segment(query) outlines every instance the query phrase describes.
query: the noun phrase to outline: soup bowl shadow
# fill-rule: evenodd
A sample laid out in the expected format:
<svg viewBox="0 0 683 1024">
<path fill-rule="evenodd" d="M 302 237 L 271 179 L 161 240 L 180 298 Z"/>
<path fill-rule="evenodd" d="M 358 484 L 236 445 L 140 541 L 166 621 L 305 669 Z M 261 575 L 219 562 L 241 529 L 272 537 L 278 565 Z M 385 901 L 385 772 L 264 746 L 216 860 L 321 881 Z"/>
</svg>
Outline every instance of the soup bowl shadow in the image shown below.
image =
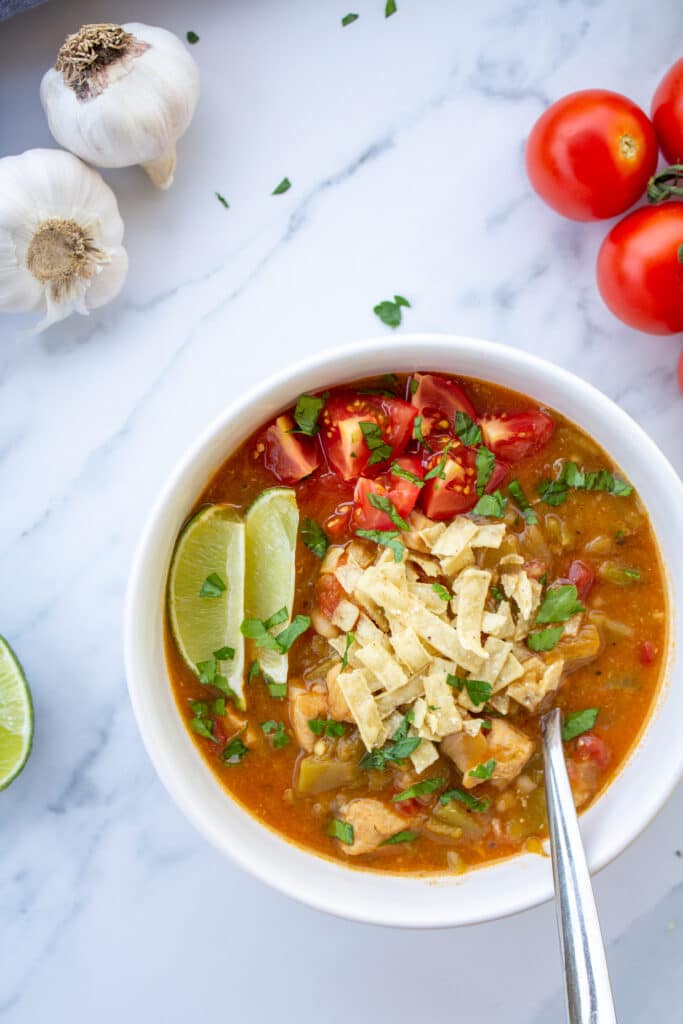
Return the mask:
<svg viewBox="0 0 683 1024">
<path fill-rule="evenodd" d="M 530 395 L 583 427 L 616 461 L 635 486 L 646 506 L 660 547 L 668 590 L 669 636 L 664 678 L 654 709 L 626 763 L 614 781 L 581 818 L 581 829 L 591 870 L 598 871 L 624 850 L 656 815 L 683 775 L 683 750 L 679 724 L 683 719 L 683 687 L 673 682 L 680 671 L 683 626 L 676 610 L 683 602 L 683 484 L 665 457 L 636 423 L 601 392 L 569 372 L 519 350 L 475 339 L 449 335 L 405 334 L 395 339 L 374 339 L 331 350 L 283 370 L 228 407 L 186 451 L 167 482 L 150 515 L 135 554 L 126 597 L 124 636 L 126 673 L 130 697 L 145 746 L 163 784 L 182 811 L 211 844 L 261 881 L 314 908 L 362 922 L 405 927 L 449 927 L 484 922 L 527 909 L 553 897 L 553 881 L 549 858 L 527 853 L 457 876 L 403 876 L 354 869 L 294 846 L 249 815 L 220 785 L 198 753 L 177 711 L 164 659 L 163 620 L 167 571 L 178 532 L 211 474 L 255 429 L 294 402 L 299 394 L 386 372 L 438 371 L 484 379 Z"/>
</svg>

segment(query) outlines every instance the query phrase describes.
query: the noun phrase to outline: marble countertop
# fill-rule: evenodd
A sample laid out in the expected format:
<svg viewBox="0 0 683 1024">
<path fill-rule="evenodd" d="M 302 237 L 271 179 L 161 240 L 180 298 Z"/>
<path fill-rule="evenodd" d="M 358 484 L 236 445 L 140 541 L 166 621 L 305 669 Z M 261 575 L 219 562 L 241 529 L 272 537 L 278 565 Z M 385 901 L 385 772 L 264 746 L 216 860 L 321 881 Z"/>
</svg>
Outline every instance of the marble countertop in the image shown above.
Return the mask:
<svg viewBox="0 0 683 1024">
<path fill-rule="evenodd" d="M 74 318 L 36 339 L 19 335 L 14 317 L 0 322 L 0 628 L 19 652 L 32 684 L 36 708 L 35 750 L 22 777 L 0 797 L 0 1013 L 8 1024 L 54 1021 L 308 1021 L 413 1021 L 428 1008 L 433 1020 L 489 1024 L 556 1024 L 562 1017 L 560 965 L 552 906 L 468 930 L 407 933 L 334 920 L 288 901 L 245 875 L 206 845 L 163 792 L 138 736 L 125 688 L 121 644 L 122 600 L 132 551 L 151 502 L 182 449 L 220 409 L 271 370 L 325 346 L 384 332 L 371 307 L 398 292 L 410 298 L 404 328 L 480 335 L 541 354 L 592 381 L 631 413 L 682 471 L 683 406 L 672 374 L 681 339 L 650 339 L 620 326 L 604 309 L 594 287 L 594 260 L 605 226 L 561 221 L 531 195 L 523 170 L 523 139 L 544 106 L 567 90 L 598 85 L 625 92 L 646 107 L 662 70 L 680 56 L 683 16 L 679 0 L 626 0 L 492 0 L 475 6 L 439 0 L 398 0 L 398 14 L 385 21 L 383 0 L 362 0 L 359 21 L 342 30 L 346 4 L 300 0 L 188 4 L 175 0 L 125 0 L 116 15 L 201 35 L 192 52 L 200 65 L 203 93 L 197 115 L 180 148 L 176 182 L 168 193 L 156 192 L 137 168 L 109 173 L 125 222 L 131 274 L 119 299 L 87 319 Z M 673 1021 L 683 999 L 683 791 L 679 790 L 651 827 L 595 883 L 622 1024 Z M 0 156 L 52 144 L 38 98 L 39 81 L 65 35 L 85 21 L 110 21 L 113 8 L 102 0 L 50 1 L 0 28 Z M 269 193 L 286 174 L 293 188 L 281 197 Z"/>
</svg>

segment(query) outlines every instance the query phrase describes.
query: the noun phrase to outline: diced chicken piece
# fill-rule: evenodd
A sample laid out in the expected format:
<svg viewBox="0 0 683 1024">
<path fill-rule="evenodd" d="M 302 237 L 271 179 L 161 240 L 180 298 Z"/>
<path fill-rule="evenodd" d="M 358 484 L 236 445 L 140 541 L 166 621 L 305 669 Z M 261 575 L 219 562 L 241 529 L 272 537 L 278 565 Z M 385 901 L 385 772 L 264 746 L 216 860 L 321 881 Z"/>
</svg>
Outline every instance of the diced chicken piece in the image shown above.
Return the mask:
<svg viewBox="0 0 683 1024">
<path fill-rule="evenodd" d="M 521 730 L 501 719 L 493 719 L 491 729 L 488 734 L 487 739 L 489 751 L 489 757 L 495 760 L 496 764 L 492 778 L 494 784 L 499 783 L 502 788 L 521 773 L 532 755 L 535 745 L 533 741 Z"/>
<path fill-rule="evenodd" d="M 354 720 L 338 682 L 338 678 L 341 671 L 341 662 L 331 668 L 328 673 L 326 679 L 328 695 L 329 716 L 337 721 L 342 721 L 353 722 Z"/>
<path fill-rule="evenodd" d="M 447 737 L 442 741 L 441 750 L 455 762 L 457 768 L 463 773 L 463 788 L 472 789 L 483 780 L 469 775 L 470 771 L 492 759 L 496 762 L 492 777 L 493 783 L 500 783 L 502 787 L 521 773 L 534 750 L 534 743 L 525 733 L 501 719 L 493 719 L 491 728 L 487 733 L 482 732 L 475 736 L 469 736 L 464 731 Z"/>
<path fill-rule="evenodd" d="M 595 625 L 588 623 L 580 628 L 576 636 L 564 636 L 553 650 L 551 657 L 564 659 L 564 672 L 572 672 L 596 659 L 602 650 L 602 641 L 600 633 Z"/>
<path fill-rule="evenodd" d="M 290 688 L 289 697 L 289 712 L 291 725 L 297 741 L 302 749 L 311 753 L 318 738 L 309 728 L 308 721 L 312 719 L 328 717 L 329 710 L 327 694 L 306 691 Z"/>
<path fill-rule="evenodd" d="M 357 798 L 346 804 L 340 815 L 354 829 L 354 840 L 353 845 L 339 844 L 344 853 L 351 856 L 372 852 L 384 841 L 405 828 L 405 818 L 376 799 L 368 798 Z"/>
</svg>

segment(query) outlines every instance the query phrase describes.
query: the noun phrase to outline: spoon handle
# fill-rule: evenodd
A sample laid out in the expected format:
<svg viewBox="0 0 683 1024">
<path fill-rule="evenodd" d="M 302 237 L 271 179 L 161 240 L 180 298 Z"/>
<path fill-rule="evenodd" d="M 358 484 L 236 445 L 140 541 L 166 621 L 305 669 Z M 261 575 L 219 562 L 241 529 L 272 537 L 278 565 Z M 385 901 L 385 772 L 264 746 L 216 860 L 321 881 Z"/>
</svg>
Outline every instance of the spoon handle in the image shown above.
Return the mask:
<svg viewBox="0 0 683 1024">
<path fill-rule="evenodd" d="M 561 734 L 561 712 L 555 708 L 541 720 L 545 763 L 545 792 L 555 886 L 556 909 L 565 974 L 568 1024 L 617 1024 L 602 936 L 565 762 Z"/>
</svg>

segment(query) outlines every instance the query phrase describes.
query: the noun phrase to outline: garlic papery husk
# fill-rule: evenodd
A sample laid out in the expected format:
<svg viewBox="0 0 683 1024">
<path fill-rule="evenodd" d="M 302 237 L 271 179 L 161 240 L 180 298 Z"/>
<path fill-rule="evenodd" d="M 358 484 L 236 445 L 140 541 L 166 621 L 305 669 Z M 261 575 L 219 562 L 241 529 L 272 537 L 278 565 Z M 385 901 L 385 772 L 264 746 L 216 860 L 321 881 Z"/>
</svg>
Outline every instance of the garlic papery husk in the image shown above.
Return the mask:
<svg viewBox="0 0 683 1024">
<path fill-rule="evenodd" d="M 45 315 L 35 329 L 37 333 L 74 312 L 85 313 L 106 303 L 120 291 L 127 273 L 128 259 L 122 244 L 124 228 L 114 193 L 98 173 L 70 153 L 57 150 L 36 149 L 0 159 L 0 311 L 16 313 L 42 311 Z"/>
<path fill-rule="evenodd" d="M 189 126 L 199 95 L 199 74 L 195 62 L 179 39 L 164 29 L 137 23 L 121 25 L 105 24 L 86 25 L 67 38 L 59 53 L 55 67 L 46 72 L 41 83 L 41 99 L 54 138 L 64 147 L 94 165 L 111 168 L 141 164 L 157 186 L 167 188 L 172 183 L 176 160 L 176 142 Z"/>
</svg>

